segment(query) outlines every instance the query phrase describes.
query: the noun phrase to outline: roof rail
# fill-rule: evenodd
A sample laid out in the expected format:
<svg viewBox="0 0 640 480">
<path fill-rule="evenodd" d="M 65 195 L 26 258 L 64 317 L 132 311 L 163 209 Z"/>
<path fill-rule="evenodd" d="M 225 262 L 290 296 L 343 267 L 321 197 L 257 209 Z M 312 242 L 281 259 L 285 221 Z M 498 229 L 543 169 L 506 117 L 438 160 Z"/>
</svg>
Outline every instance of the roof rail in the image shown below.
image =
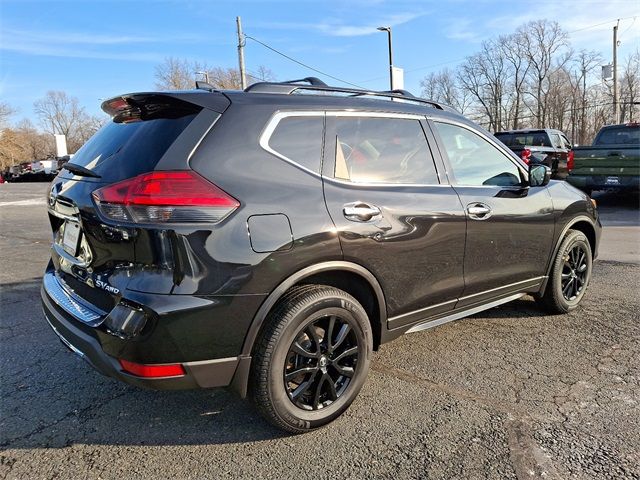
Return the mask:
<svg viewBox="0 0 640 480">
<path fill-rule="evenodd" d="M 289 95 L 297 91 L 336 92 L 350 94 L 353 96 L 369 96 L 401 99 L 405 101 L 413 102 L 430 105 L 435 108 L 442 110 L 449 110 L 450 108 L 435 101 L 417 97 L 405 90 L 377 91 L 360 89 L 329 86 L 320 80 L 313 77 L 308 77 L 304 79 L 285 82 L 261 82 L 253 84 L 246 88 L 244 92 L 285 94 Z M 298 82 L 308 81 L 311 85 L 302 85 Z"/>
</svg>

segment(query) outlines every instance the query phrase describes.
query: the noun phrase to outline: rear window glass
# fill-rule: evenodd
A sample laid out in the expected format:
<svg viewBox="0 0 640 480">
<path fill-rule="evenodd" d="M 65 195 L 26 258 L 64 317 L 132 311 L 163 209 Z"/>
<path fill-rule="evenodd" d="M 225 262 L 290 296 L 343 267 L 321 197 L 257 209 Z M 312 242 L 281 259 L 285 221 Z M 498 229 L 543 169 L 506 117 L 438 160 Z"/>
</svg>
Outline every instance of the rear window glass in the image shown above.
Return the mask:
<svg viewBox="0 0 640 480">
<path fill-rule="evenodd" d="M 293 116 L 286 117 L 279 122 L 269 141 L 269 145 L 273 150 L 298 164 L 318 173 L 320 172 L 324 123 L 323 116 Z"/>
<path fill-rule="evenodd" d="M 512 147 L 537 146 L 552 147 L 548 137 L 548 135 L 544 132 L 530 132 L 526 133 L 498 133 L 494 136 L 506 145 Z"/>
<path fill-rule="evenodd" d="M 596 144 L 607 145 L 619 144 L 623 145 L 628 144 L 636 145 L 640 144 L 640 127 L 619 127 L 617 128 L 610 128 L 602 131 L 598 137 L 597 136 Z"/>
<path fill-rule="evenodd" d="M 191 112 L 176 116 L 176 112 L 172 112 L 171 118 L 154 117 L 153 119 L 135 121 L 130 123 L 118 122 L 117 118 L 111 120 L 104 126 L 85 144 L 78 151 L 72 158 L 70 162 L 84 167 L 102 176 L 104 181 L 107 176 L 110 180 L 129 178 L 147 172 L 152 171 L 160 159 L 176 139 L 187 127 L 195 117 L 195 113 Z"/>
</svg>

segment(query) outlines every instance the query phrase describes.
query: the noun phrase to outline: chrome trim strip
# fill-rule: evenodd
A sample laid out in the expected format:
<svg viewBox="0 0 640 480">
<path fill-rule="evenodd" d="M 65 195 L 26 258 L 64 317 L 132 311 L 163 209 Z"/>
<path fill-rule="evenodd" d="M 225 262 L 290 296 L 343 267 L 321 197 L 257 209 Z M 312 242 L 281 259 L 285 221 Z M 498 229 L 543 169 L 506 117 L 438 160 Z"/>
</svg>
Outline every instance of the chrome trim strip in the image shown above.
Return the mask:
<svg viewBox="0 0 640 480">
<path fill-rule="evenodd" d="M 463 301 L 468 299 L 482 295 L 485 295 L 492 292 L 507 289 L 511 287 L 515 287 L 524 284 L 533 283 L 537 281 L 541 281 L 547 278 L 547 276 L 541 276 L 535 277 L 529 279 L 498 287 L 480 292 L 462 297 L 459 298 L 459 301 Z"/>
<path fill-rule="evenodd" d="M 439 308 L 439 307 L 443 307 L 449 304 L 454 304 L 458 302 L 458 298 L 451 300 L 419 309 L 393 317 L 388 319 L 388 322 L 396 322 L 399 320 L 418 314 L 422 312 L 426 312 L 430 310 L 435 310 Z"/>
<path fill-rule="evenodd" d="M 99 311 L 97 308 L 80 299 L 66 284 L 53 273 L 46 273 L 43 279 L 44 288 L 49 297 L 54 302 L 60 307 L 75 318 L 90 326 L 96 326 L 101 323 L 104 312 Z"/>
<path fill-rule="evenodd" d="M 202 135 L 198 141 L 195 144 L 191 150 L 187 158 L 187 163 L 189 163 L 192 157 L 203 141 L 218 121 L 222 116 L 222 114 L 218 114 L 218 115 L 215 119 Z"/>
<path fill-rule="evenodd" d="M 51 322 L 43 308 L 43 311 L 46 321 L 57 336 L 71 351 L 79 356 L 84 359 L 86 356 L 85 354 L 69 342 L 57 329 Z"/>
<path fill-rule="evenodd" d="M 364 111 L 326 111 L 322 110 L 308 111 L 299 111 L 292 110 L 276 112 L 267 123 L 259 138 L 259 144 L 264 150 L 289 163 L 317 177 L 322 178 L 321 174 L 301 165 L 295 161 L 283 155 L 270 147 L 269 142 L 272 135 L 278 125 L 284 118 L 293 117 L 355 117 L 384 118 L 409 119 L 412 120 L 425 120 L 426 115 L 410 114 L 404 114 L 388 112 Z M 374 183 L 373 186 L 394 186 L 398 187 L 407 186 L 426 186 L 419 184 L 398 184 Z M 368 185 L 364 183 L 344 182 L 349 185 Z M 335 180 L 334 178 L 324 177 L 326 179 Z M 443 186 L 441 185 L 432 185 L 435 186 Z"/>
<path fill-rule="evenodd" d="M 450 315 L 442 318 L 421 323 L 419 323 L 408 330 L 404 333 L 412 333 L 428 329 L 447 323 L 466 317 L 517 299 L 527 294 L 525 293 L 517 293 L 501 299 L 479 306 L 456 313 Z"/>
<path fill-rule="evenodd" d="M 85 262 L 81 261 L 75 257 L 74 257 L 64 250 L 62 246 L 56 243 L 52 243 L 52 247 L 56 254 L 61 257 L 68 262 L 79 267 L 85 268 L 89 266 L 91 262 L 90 260 Z"/>
</svg>

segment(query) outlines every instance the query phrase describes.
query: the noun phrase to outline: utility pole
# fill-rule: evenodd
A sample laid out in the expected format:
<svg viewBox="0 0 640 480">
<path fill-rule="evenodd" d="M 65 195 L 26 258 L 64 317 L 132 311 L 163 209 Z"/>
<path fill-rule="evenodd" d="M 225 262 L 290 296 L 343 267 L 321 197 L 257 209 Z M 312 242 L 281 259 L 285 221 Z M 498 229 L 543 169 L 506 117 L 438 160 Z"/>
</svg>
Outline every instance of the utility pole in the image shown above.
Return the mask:
<svg viewBox="0 0 640 480">
<path fill-rule="evenodd" d="M 618 93 L 617 70 L 617 43 L 618 45 L 617 36 L 618 29 L 619 19 L 618 24 L 613 27 L 613 93 L 614 115 L 614 124 L 619 124 L 619 104 Z"/>
<path fill-rule="evenodd" d="M 239 66 L 241 86 L 242 90 L 246 89 L 247 87 L 245 68 L 244 54 L 244 50 L 245 40 L 242 30 L 241 18 L 238 16 L 236 19 L 237 26 L 238 44 L 238 52 Z"/>
<path fill-rule="evenodd" d="M 582 113 L 581 117 L 580 140 L 580 144 L 582 145 L 586 143 L 586 78 L 587 70 L 585 65 L 583 63 L 582 76 L 583 83 L 582 100 Z"/>
</svg>

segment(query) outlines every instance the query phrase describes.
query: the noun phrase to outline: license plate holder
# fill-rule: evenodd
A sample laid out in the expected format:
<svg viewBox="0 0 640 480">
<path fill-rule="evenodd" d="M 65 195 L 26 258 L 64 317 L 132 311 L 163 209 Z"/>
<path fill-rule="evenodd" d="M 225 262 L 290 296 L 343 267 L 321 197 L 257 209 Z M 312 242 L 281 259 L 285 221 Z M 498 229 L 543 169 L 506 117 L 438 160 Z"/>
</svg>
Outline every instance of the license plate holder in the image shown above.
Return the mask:
<svg viewBox="0 0 640 480">
<path fill-rule="evenodd" d="M 606 176 L 605 184 L 608 185 L 619 185 L 620 183 L 619 177 L 615 176 L 608 176 L 607 178 Z"/>
<path fill-rule="evenodd" d="M 79 223 L 67 220 L 64 225 L 64 229 L 62 242 L 62 246 L 65 251 L 71 255 L 75 257 L 77 253 L 81 232 Z"/>
</svg>

